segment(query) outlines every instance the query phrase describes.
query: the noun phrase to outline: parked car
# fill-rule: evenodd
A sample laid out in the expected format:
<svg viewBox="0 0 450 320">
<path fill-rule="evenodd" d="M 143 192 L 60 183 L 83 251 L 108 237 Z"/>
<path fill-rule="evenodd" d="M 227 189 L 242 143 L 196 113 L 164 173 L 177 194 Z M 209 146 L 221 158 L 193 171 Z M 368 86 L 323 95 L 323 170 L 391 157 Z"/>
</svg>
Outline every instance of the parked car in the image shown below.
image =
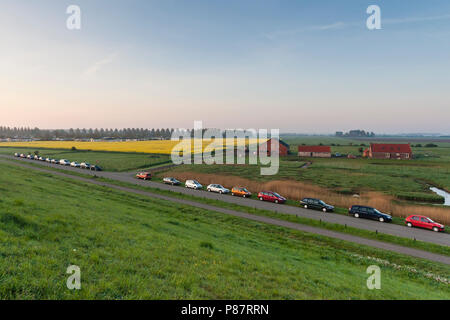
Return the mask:
<svg viewBox="0 0 450 320">
<path fill-rule="evenodd" d="M 203 187 L 198 181 L 194 180 L 186 180 L 185 185 L 186 188 L 197 189 L 195 190 L 202 189 Z"/>
<path fill-rule="evenodd" d="M 383 213 L 376 209 L 371 207 L 357 205 L 353 205 L 349 210 L 349 214 L 355 217 L 356 218 L 363 218 L 368 219 L 377 220 L 381 222 L 391 222 L 392 218 L 389 214 Z"/>
<path fill-rule="evenodd" d="M 232 195 L 241 196 L 245 198 L 247 197 L 251 197 L 252 193 L 245 188 L 243 187 L 233 187 L 231 191 L 231 193 Z"/>
<path fill-rule="evenodd" d="M 34 155 L 33 159 L 35 160 L 39 160 L 39 156 L 38 155 Z"/>
<path fill-rule="evenodd" d="M 28 154 L 26 158 L 32 160 L 30 159 L 34 159 L 34 157 L 30 154 Z"/>
<path fill-rule="evenodd" d="M 91 171 L 102 171 L 102 168 L 97 165 L 90 165 L 89 168 Z"/>
<path fill-rule="evenodd" d="M 172 177 L 165 177 L 164 179 L 163 177 L 163 182 L 166 184 L 176 185 L 180 185 L 182 183 L 176 179 Z"/>
<path fill-rule="evenodd" d="M 87 169 L 89 169 L 91 165 L 90 164 L 86 162 L 82 162 L 80 165 L 80 168 Z"/>
<path fill-rule="evenodd" d="M 15 158 L 16 157 L 20 157 L 20 154 L 18 153 L 14 153 Z"/>
<path fill-rule="evenodd" d="M 39 157 L 39 161 L 46 161 L 46 158 L 41 156 Z"/>
<path fill-rule="evenodd" d="M 50 158 L 46 158 L 45 161 L 49 163 L 50 163 L 52 159 Z"/>
<path fill-rule="evenodd" d="M 26 155 L 24 154 L 20 154 L 20 158 L 26 158 Z"/>
<path fill-rule="evenodd" d="M 56 159 L 51 159 L 50 163 L 51 162 L 53 164 L 57 164 L 60 162 Z"/>
<path fill-rule="evenodd" d="M 230 190 L 226 188 L 219 184 L 211 184 L 207 186 L 207 191 L 210 192 L 214 192 L 222 194 L 226 194 L 230 192 Z"/>
<path fill-rule="evenodd" d="M 75 162 L 71 162 L 70 165 L 72 167 L 79 168 L 80 166 L 80 164 L 79 163 L 74 161 Z"/>
<path fill-rule="evenodd" d="M 71 164 L 69 160 L 63 159 L 62 158 L 59 162 L 59 164 L 66 166 L 70 166 L 70 164 Z"/>
<path fill-rule="evenodd" d="M 411 215 L 405 219 L 405 224 L 409 227 L 416 227 L 428 229 L 435 231 L 435 232 L 444 231 L 445 227 L 444 225 L 435 222 L 431 219 L 425 216 L 417 215 Z"/>
<path fill-rule="evenodd" d="M 140 172 L 136 174 L 136 177 L 137 179 L 150 180 L 152 176 L 151 173 L 147 172 Z"/>
<path fill-rule="evenodd" d="M 326 204 L 325 202 L 319 199 L 311 198 L 305 198 L 300 201 L 300 204 L 306 209 L 313 209 L 320 210 L 324 212 L 331 212 L 334 210 L 334 206 Z"/>
<path fill-rule="evenodd" d="M 258 199 L 262 201 L 268 201 L 276 203 L 284 203 L 286 202 L 286 198 L 282 197 L 282 196 L 275 192 L 269 191 L 263 191 L 258 193 Z"/>
</svg>

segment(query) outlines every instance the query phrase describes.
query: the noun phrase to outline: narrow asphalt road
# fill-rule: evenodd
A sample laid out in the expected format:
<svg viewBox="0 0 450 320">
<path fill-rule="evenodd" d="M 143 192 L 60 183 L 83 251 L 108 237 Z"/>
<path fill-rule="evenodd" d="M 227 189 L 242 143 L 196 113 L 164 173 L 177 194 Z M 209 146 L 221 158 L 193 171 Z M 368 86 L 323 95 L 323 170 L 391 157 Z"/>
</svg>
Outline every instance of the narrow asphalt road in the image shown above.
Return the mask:
<svg viewBox="0 0 450 320">
<path fill-rule="evenodd" d="M 193 201 L 158 194 L 147 191 L 137 190 L 108 183 L 63 173 L 58 171 L 44 169 L 44 166 L 60 168 L 64 168 L 70 171 L 80 171 L 80 169 L 65 167 L 40 162 L 38 163 L 43 164 L 43 168 L 27 165 L 26 162 L 31 162 L 31 160 L 21 159 L 15 159 L 19 160 L 16 165 L 23 167 L 64 177 L 111 188 L 118 190 L 142 195 L 182 204 L 230 215 L 256 221 L 297 230 L 316 234 L 369 246 L 429 260 L 439 262 L 450 265 L 450 257 L 420 250 L 375 240 L 368 239 L 347 234 L 324 229 L 256 215 L 218 207 Z M 117 180 L 128 182 L 128 180 L 116 179 L 118 177 L 129 177 L 129 174 L 105 172 L 91 172 L 83 169 L 81 172 Z M 131 178 L 133 183 L 147 185 L 148 181 L 141 181 Z M 153 182 L 154 186 L 162 189 L 161 186 L 172 187 Z M 259 201 L 248 199 L 240 199 L 247 201 L 254 201 L 259 205 Z M 178 187 L 172 190 L 181 191 L 186 189 Z M 301 208 L 292 208 L 304 211 L 308 211 Z M 203 192 L 207 195 L 215 195 L 205 192 Z M 230 196 L 225 198 L 236 199 Z M 19 163 L 21 161 L 26 163 Z"/>
</svg>

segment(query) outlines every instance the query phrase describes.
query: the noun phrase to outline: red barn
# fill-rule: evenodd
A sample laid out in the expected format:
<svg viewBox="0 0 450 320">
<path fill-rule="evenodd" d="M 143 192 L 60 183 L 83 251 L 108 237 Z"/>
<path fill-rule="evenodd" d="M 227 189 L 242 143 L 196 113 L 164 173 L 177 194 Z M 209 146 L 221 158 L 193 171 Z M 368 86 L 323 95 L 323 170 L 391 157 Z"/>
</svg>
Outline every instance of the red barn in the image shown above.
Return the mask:
<svg viewBox="0 0 450 320">
<path fill-rule="evenodd" d="M 298 146 L 298 156 L 301 157 L 316 157 L 327 158 L 331 157 L 331 147 L 329 146 Z"/>
<path fill-rule="evenodd" d="M 270 155 L 272 151 L 271 152 L 271 147 L 272 141 L 273 139 L 274 143 L 277 143 L 279 147 L 279 155 L 282 156 L 286 156 L 289 154 L 289 150 L 290 146 L 286 143 L 280 140 L 270 138 L 272 139 L 269 139 L 265 142 L 259 145 L 260 149 L 264 151 L 267 150 L 267 154 Z"/>
<path fill-rule="evenodd" d="M 409 144 L 371 144 L 369 149 L 368 156 L 369 158 L 380 159 L 412 159 L 412 150 Z"/>
</svg>

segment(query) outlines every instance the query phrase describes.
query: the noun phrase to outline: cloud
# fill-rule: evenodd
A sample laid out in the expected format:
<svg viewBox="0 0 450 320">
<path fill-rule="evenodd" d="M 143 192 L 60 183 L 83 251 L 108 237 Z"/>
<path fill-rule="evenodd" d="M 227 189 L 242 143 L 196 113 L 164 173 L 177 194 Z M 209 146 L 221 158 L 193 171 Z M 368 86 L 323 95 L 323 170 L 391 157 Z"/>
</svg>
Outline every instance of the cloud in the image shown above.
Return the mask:
<svg viewBox="0 0 450 320">
<path fill-rule="evenodd" d="M 306 29 L 311 30 L 315 30 L 319 31 L 330 30 L 340 29 L 345 27 L 347 26 L 345 23 L 341 22 L 337 22 L 332 24 L 321 25 L 311 26 Z"/>
<path fill-rule="evenodd" d="M 351 27 L 358 27 L 365 26 L 365 19 L 362 19 L 361 22 L 341 22 L 341 21 L 329 24 L 317 25 L 304 26 L 304 27 L 287 30 L 283 30 L 275 31 L 264 34 L 265 37 L 272 40 L 273 39 L 284 36 L 292 36 L 300 33 L 311 32 L 318 32 L 323 31 L 338 30 Z M 383 18 L 382 14 L 382 25 L 386 24 L 387 25 L 403 24 L 412 23 L 429 22 L 450 19 L 450 14 L 445 14 L 445 15 L 422 17 L 391 18 Z"/>
<path fill-rule="evenodd" d="M 310 31 L 320 31 L 333 30 L 345 28 L 348 25 L 343 22 L 336 22 L 331 24 L 315 25 L 307 26 L 299 28 L 287 30 L 282 30 L 270 32 L 265 34 L 265 37 L 272 39 L 276 38 L 280 36 L 288 36 Z"/>
<path fill-rule="evenodd" d="M 112 63 L 117 57 L 119 55 L 116 53 L 114 53 L 109 55 L 103 59 L 96 62 L 85 70 L 84 69 L 83 75 L 86 76 L 93 76 L 102 68 L 107 65 Z"/>
<path fill-rule="evenodd" d="M 389 24 L 399 24 L 410 23 L 421 22 L 434 21 L 450 19 L 450 14 L 446 14 L 446 15 L 435 16 L 423 17 L 411 17 L 407 18 L 389 19 L 382 19 L 382 23 Z"/>
</svg>

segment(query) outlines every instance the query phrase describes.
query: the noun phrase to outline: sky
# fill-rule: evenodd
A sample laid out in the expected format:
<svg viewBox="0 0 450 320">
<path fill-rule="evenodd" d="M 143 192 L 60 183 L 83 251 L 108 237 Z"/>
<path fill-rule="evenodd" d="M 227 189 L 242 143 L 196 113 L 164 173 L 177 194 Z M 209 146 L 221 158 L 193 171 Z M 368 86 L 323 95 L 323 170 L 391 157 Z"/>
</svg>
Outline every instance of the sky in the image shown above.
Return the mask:
<svg viewBox="0 0 450 320">
<path fill-rule="evenodd" d="M 1 0 L 0 8 L 0 125 L 48 128 L 192 128 L 195 120 L 202 120 L 204 127 L 229 128 L 257 128 L 278 129 L 282 132 L 322 133 L 360 129 L 382 133 L 450 133 L 450 0 L 333 1 L 273 0 L 141 0 L 118 1 L 114 0 Z M 374 4 L 381 8 L 381 30 L 370 30 L 366 27 L 367 7 Z M 65 12 L 69 5 L 78 5 L 81 10 L 81 30 L 69 30 L 65 24 L 70 15 Z"/>
</svg>

